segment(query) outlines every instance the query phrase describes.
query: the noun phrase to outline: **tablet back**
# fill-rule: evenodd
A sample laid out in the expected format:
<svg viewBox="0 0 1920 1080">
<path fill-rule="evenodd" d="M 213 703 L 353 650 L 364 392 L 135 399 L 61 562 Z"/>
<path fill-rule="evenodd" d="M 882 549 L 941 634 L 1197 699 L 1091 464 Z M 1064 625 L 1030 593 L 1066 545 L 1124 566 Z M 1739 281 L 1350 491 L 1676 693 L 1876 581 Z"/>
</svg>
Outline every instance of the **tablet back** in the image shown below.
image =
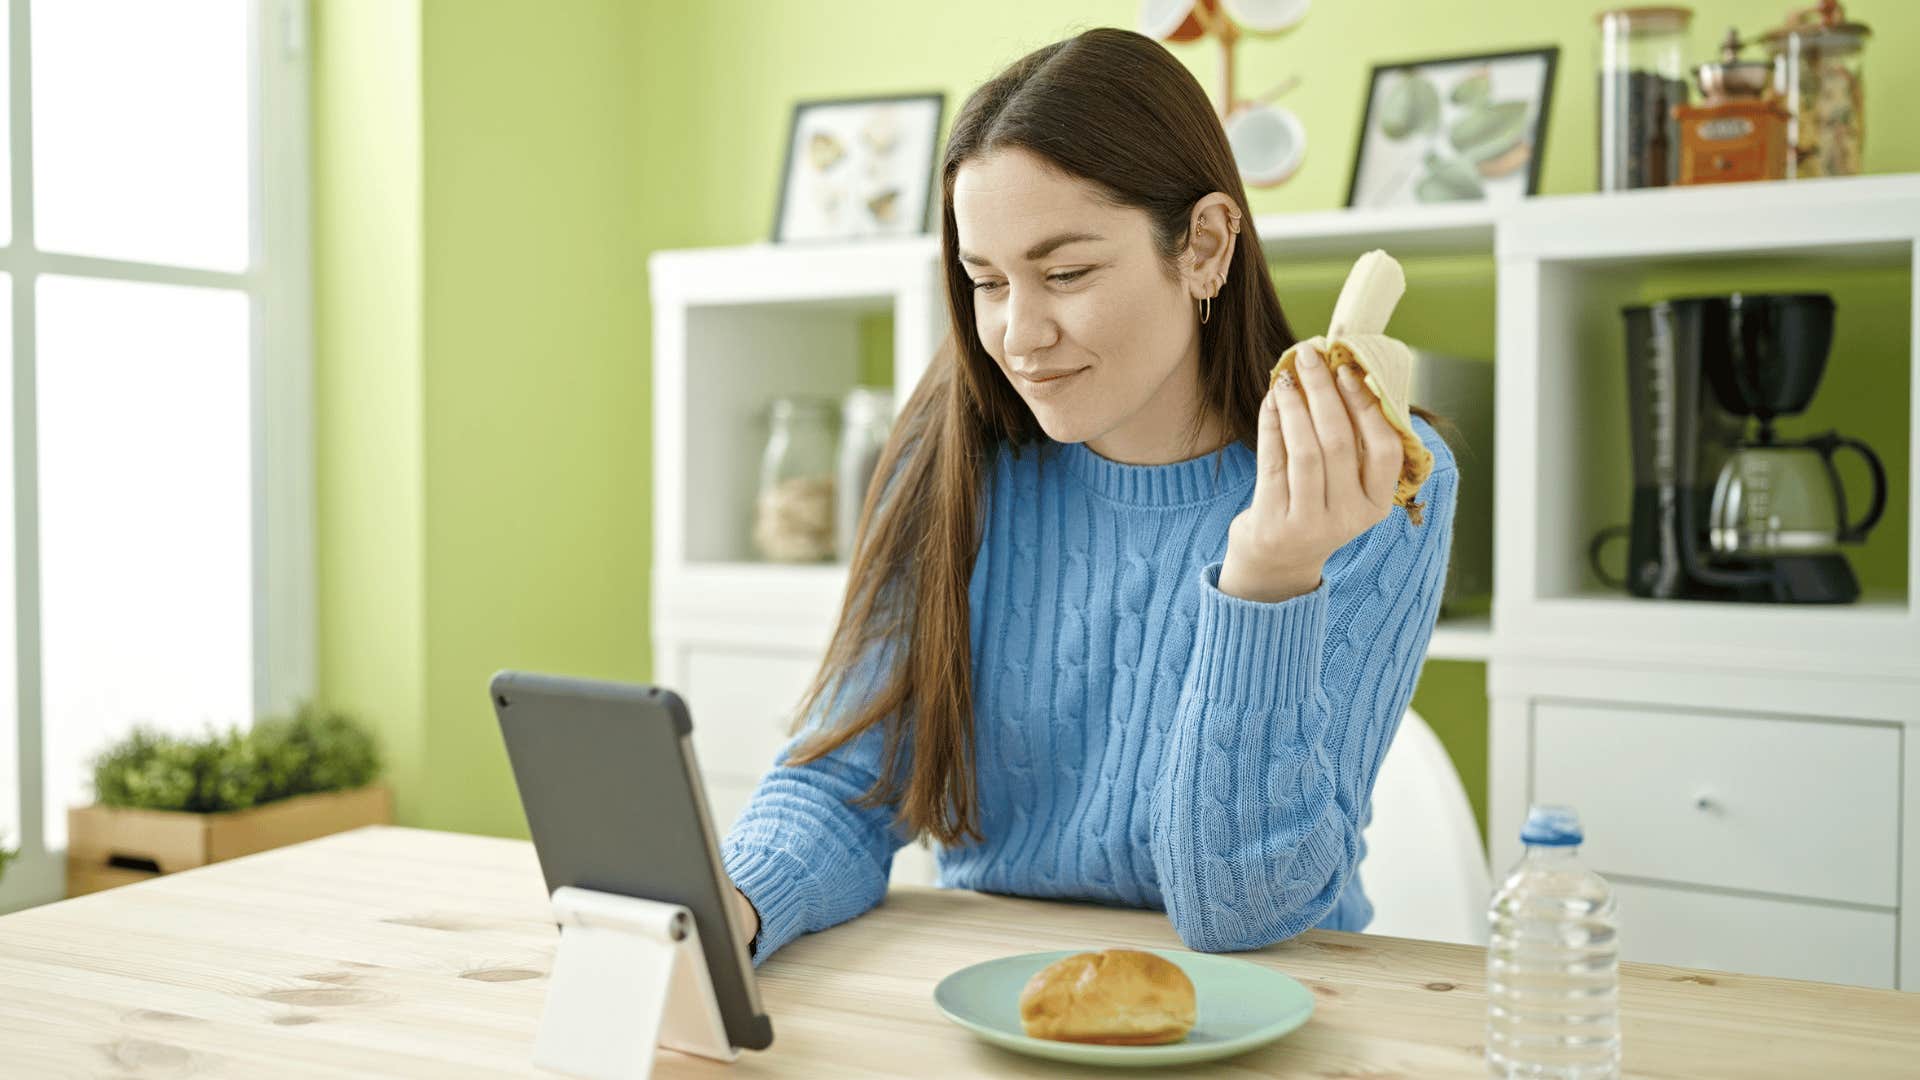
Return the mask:
<svg viewBox="0 0 1920 1080">
<path fill-rule="evenodd" d="M 684 905 L 693 915 L 728 1036 L 737 1047 L 764 1050 L 772 1041 L 771 1021 L 762 1011 L 742 927 L 736 929 L 717 841 L 693 756 L 690 715 L 684 702 L 670 689 L 503 670 L 491 682 L 492 699 L 549 894 L 566 885 Z"/>
</svg>

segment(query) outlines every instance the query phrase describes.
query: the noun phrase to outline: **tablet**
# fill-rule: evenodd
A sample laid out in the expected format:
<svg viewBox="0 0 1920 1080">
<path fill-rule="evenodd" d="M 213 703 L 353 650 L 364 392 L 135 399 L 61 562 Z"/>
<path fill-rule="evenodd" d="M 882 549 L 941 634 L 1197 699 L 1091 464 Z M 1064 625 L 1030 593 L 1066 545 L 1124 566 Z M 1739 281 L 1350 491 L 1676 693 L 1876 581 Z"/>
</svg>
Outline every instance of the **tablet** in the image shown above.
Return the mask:
<svg viewBox="0 0 1920 1080">
<path fill-rule="evenodd" d="M 743 927 L 735 925 L 736 916 L 691 741 L 691 718 L 683 699 L 669 689 L 502 670 L 490 682 L 492 700 L 549 895 L 565 885 L 683 905 L 692 913 L 728 1038 L 737 1048 L 764 1049 L 772 1042 L 771 1020 L 762 1009 Z"/>
</svg>

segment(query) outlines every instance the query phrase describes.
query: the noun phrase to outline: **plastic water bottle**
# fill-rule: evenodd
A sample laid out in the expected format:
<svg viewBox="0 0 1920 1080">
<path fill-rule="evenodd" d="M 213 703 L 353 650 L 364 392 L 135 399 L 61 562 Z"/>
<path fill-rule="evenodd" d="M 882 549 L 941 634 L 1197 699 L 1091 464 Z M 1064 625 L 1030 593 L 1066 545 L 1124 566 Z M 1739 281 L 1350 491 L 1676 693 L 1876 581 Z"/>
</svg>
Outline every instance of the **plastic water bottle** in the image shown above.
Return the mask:
<svg viewBox="0 0 1920 1080">
<path fill-rule="evenodd" d="M 1494 1076 L 1584 1080 L 1619 1077 L 1621 1050 L 1618 1004 L 1618 959 L 1615 897 L 1606 881 L 1575 858 L 1583 834 L 1577 814 L 1568 806 L 1534 805 L 1521 834 L 1526 853 L 1496 891 L 1489 910 L 1490 938 L 1487 960 L 1487 1003 L 1486 1060 Z"/>
</svg>

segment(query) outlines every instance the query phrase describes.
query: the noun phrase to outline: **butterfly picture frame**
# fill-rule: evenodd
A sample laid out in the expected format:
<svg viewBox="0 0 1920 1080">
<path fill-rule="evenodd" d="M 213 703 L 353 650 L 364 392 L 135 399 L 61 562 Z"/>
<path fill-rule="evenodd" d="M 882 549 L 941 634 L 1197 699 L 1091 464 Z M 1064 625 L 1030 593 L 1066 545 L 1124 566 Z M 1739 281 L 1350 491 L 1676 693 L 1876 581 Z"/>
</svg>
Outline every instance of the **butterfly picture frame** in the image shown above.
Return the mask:
<svg viewBox="0 0 1920 1080">
<path fill-rule="evenodd" d="M 931 231 L 934 205 L 932 183 L 945 97 L 940 91 L 916 94 L 807 101 L 794 105 L 773 235 L 774 243 L 829 241 L 922 234 Z"/>
</svg>

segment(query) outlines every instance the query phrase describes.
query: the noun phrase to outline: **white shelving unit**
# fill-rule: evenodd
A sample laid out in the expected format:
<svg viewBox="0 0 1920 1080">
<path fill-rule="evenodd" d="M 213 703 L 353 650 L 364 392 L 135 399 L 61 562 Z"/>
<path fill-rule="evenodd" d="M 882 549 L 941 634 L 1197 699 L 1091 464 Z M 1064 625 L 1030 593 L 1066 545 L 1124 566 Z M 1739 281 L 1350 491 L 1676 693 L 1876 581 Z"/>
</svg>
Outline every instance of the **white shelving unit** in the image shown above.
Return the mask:
<svg viewBox="0 0 1920 1080">
<path fill-rule="evenodd" d="M 1767 256 L 1791 260 L 1817 290 L 1822 269 L 1877 266 L 1912 272 L 1920 227 L 1920 175 L 1895 175 L 1546 197 L 1516 203 L 1255 216 L 1268 259 L 1351 258 L 1375 246 L 1403 256 L 1492 254 L 1496 271 L 1494 603 L 1490 617 L 1441 621 L 1428 656 L 1488 662 L 1492 859 L 1499 870 L 1518 857 L 1516 833 L 1529 799 L 1581 799 L 1599 870 L 1621 881 L 1628 957 L 1917 989 L 1920 981 L 1920 643 L 1920 540 L 1909 523 L 1906 590 L 1827 608 L 1644 601 L 1604 591 L 1586 569 L 1587 537 L 1625 515 L 1628 461 L 1619 309 L 1655 272 Z M 656 253 L 650 260 L 654 313 L 655 459 L 654 632 L 656 678 L 687 695 L 719 827 L 726 829 L 784 739 L 784 727 L 824 648 L 846 586 L 844 566 L 785 567 L 752 561 L 746 543 L 767 402 L 788 391 L 837 395 L 856 383 L 861 321 L 882 312 L 892 317 L 895 401 L 905 401 L 947 327 L 936 237 L 856 244 L 744 247 Z M 1920 414 L 1920 349 L 1910 328 L 1908 485 L 1888 497 L 1916 502 L 1920 453 L 1910 417 Z M 1860 848 L 1844 869 L 1854 891 L 1834 894 L 1835 864 L 1812 855 L 1825 844 Z M 1825 760 L 1833 768 L 1781 792 L 1782 760 Z M 896 880 L 932 881 L 931 855 L 909 848 L 896 863 Z M 1803 831 L 1770 838 L 1763 831 L 1785 805 Z M 1812 829 L 1872 820 L 1871 837 Z M 1760 919 L 1782 928 L 1769 935 L 1731 933 Z M 1668 744 L 1634 739 L 1648 729 L 1672 732 Z M 1851 797 L 1866 819 L 1834 814 Z M 1881 787 L 1888 762 L 1895 766 L 1891 801 Z"/>
<path fill-rule="evenodd" d="M 892 316 L 896 404 L 903 401 L 927 366 L 945 321 L 935 247 L 925 237 L 854 245 L 772 246 L 655 253 L 649 261 L 654 319 L 655 518 L 653 624 L 656 679 L 685 695 L 695 716 L 696 749 L 719 830 L 726 831 L 786 737 L 787 724 L 824 651 L 846 584 L 842 565 L 788 566 L 754 561 L 748 546 L 766 411 L 774 398 L 793 393 L 837 395 L 858 383 L 862 321 L 877 314 Z M 895 868 L 902 880 L 932 881 L 932 855 L 923 847 L 903 850 Z"/>
<path fill-rule="evenodd" d="M 1920 176 L 1901 175 L 1702 187 L 1542 199 L 1515 208 L 1503 222 L 1497 249 L 1497 445 L 1529 450 L 1498 455 L 1495 614 L 1509 654 L 1609 656 L 1625 660 L 1658 660 L 1679 648 L 1691 662 L 1736 668 L 1819 671 L 1839 675 L 1920 679 L 1920 608 L 1912 601 L 1913 582 L 1920 582 L 1920 541 L 1906 536 L 1908 590 L 1897 597 L 1871 593 L 1845 607 L 1660 602 L 1603 590 L 1587 569 L 1587 540 L 1610 522 L 1625 521 L 1628 484 L 1617 477 L 1630 466 L 1624 419 L 1624 336 L 1617 313 L 1648 276 L 1680 266 L 1709 269 L 1716 263 L 1765 257 L 1788 260 L 1816 291 L 1824 268 L 1871 266 L 1912 269 L 1920 230 Z M 1888 502 L 1913 504 L 1920 480 L 1920 442 L 1911 441 L 1907 489 L 1890 491 Z M 1909 416 L 1920 415 L 1920 378 L 1909 377 Z M 1909 333 L 1910 371 L 1920 373 L 1920 339 Z M 1588 319 L 1598 302 L 1617 316 L 1599 325 Z M 1593 456 L 1619 461 L 1619 469 L 1592 470 Z"/>
<path fill-rule="evenodd" d="M 1543 198 L 1514 208 L 1497 225 L 1495 656 L 1489 667 L 1491 857 L 1498 868 L 1519 858 L 1518 828 L 1530 801 L 1572 802 L 1586 818 L 1591 862 L 1619 886 L 1625 957 L 1754 973 L 1920 989 L 1920 606 L 1920 540 L 1910 519 L 1904 542 L 1907 588 L 1844 606 L 1650 601 L 1604 590 L 1587 567 L 1588 538 L 1629 514 L 1622 306 L 1661 274 L 1778 260 L 1807 292 L 1823 289 L 1822 273 L 1868 266 L 1913 274 L 1920 224 L 1920 177 L 1902 174 Z M 1920 404 L 1920 338 L 1912 330 L 1915 292 L 1903 352 L 1908 379 L 1906 484 L 1888 497 L 1911 508 L 1920 494 L 1920 443 L 1912 438 Z"/>
</svg>

